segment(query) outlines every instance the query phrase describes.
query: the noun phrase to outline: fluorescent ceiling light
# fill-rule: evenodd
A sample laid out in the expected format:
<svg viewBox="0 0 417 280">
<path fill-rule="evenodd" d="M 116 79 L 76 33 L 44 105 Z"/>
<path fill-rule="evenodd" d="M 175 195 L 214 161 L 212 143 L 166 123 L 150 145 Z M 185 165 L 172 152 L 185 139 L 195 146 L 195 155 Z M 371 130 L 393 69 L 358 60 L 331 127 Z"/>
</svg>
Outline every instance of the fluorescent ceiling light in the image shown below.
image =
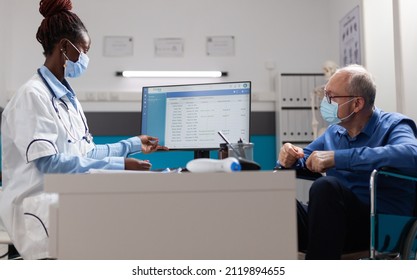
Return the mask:
<svg viewBox="0 0 417 280">
<path fill-rule="evenodd" d="M 138 78 L 136 77 L 145 78 L 162 78 L 160 77 L 169 78 L 181 78 L 185 77 L 192 78 L 216 78 L 224 76 L 227 76 L 227 72 L 217 71 L 122 71 L 120 72 L 116 72 L 116 75 L 131 78 Z"/>
</svg>

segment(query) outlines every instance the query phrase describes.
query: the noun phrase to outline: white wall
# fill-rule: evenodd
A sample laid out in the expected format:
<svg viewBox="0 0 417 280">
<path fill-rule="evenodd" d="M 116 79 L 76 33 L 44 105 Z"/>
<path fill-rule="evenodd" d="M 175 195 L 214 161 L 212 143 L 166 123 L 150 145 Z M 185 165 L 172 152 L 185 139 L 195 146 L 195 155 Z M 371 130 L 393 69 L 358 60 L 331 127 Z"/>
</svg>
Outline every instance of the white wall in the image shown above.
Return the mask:
<svg viewBox="0 0 417 280">
<path fill-rule="evenodd" d="M 415 82 L 415 66 L 417 63 L 417 2 L 414 0 L 363 0 L 363 6 L 365 37 L 365 65 L 375 76 L 377 84 L 377 96 L 376 105 L 386 111 L 395 111 L 403 113 L 417 121 L 417 111 L 415 110 L 417 85 Z"/>
<path fill-rule="evenodd" d="M 363 0 L 363 9 L 365 48 L 365 64 L 368 69 L 374 76 L 376 81 L 377 87 L 376 105 L 386 111 L 397 111 L 396 92 L 396 84 L 395 61 L 394 45 L 393 8 L 392 0 Z"/>
<path fill-rule="evenodd" d="M 5 35 L 5 30 L 6 30 L 5 26 L 7 26 L 7 19 L 6 15 L 5 2 L 7 0 L 0 0 L 0 38 L 2 38 L 2 40 L 0 40 L 0 66 L 1 64 L 0 73 L 0 106 L 4 106 L 6 102 L 6 96 L 5 89 L 6 91 L 5 78 L 5 74 L 7 66 L 5 64 L 5 46 L 7 41 Z"/>
<path fill-rule="evenodd" d="M 417 1 L 413 0 L 397 0 L 399 5 L 399 10 L 400 20 L 399 24 L 400 28 L 400 49 L 399 49 L 401 60 L 401 65 L 400 69 L 401 81 L 400 89 L 403 90 L 403 113 L 417 121 L 417 109 L 416 111 L 417 97 L 416 69 L 417 61 Z"/>
<path fill-rule="evenodd" d="M 123 79 L 115 76 L 115 72 L 124 69 L 153 70 L 190 69 L 194 70 L 217 69 L 229 72 L 229 77 L 224 80 L 252 80 L 256 99 L 271 100 L 275 97 L 270 89 L 269 74 L 265 66 L 266 61 L 276 63 L 276 72 L 320 72 L 322 64 L 327 59 L 337 59 L 337 54 L 334 49 L 334 43 L 337 39 L 336 34 L 330 32 L 331 25 L 326 15 L 331 14 L 328 3 L 333 0 L 209 0 L 174 0 L 170 1 L 162 0 L 145 1 L 129 0 L 117 0 L 83 1 L 73 0 L 74 11 L 80 16 L 86 25 L 92 38 L 93 43 L 90 53 L 90 66 L 86 75 L 71 82 L 77 92 L 139 92 L 142 86 L 160 83 L 197 82 L 197 80 L 155 80 Z M 10 37 L 8 43 L 12 52 L 5 55 L 7 60 L 6 90 L 12 92 L 28 79 L 44 61 L 40 44 L 35 40 L 35 34 L 42 18 L 38 11 L 38 1 L 30 0 L 8 1 L 7 7 L 10 23 L 1 27 L 10 29 Z M 116 35 L 134 36 L 134 53 L 133 57 L 117 58 L 103 56 L 103 37 Z M 214 35 L 233 35 L 236 39 L 236 55 L 231 57 L 206 57 L 205 37 Z M 185 42 L 184 56 L 180 58 L 155 58 L 153 52 L 154 38 L 176 37 L 183 38 Z"/>
<path fill-rule="evenodd" d="M 273 100 L 274 96 L 270 88 L 269 74 L 265 66 L 266 62 L 276 63 L 275 72 L 320 72 L 322 63 L 329 59 L 339 62 L 339 21 L 358 4 L 362 13 L 362 45 L 363 63 L 375 76 L 378 88 L 376 105 L 386 111 L 397 111 L 401 109 L 395 100 L 399 81 L 403 92 L 403 112 L 417 120 L 417 114 L 414 109 L 416 86 L 413 80 L 417 40 L 416 23 L 417 3 L 413 0 L 209 0 L 171 0 L 140 1 L 136 0 L 95 0 L 85 1 L 73 0 L 74 11 L 82 18 L 90 33 L 93 43 L 90 53 L 91 63 L 86 76 L 70 81 L 81 97 L 87 93 L 117 92 L 120 96 L 139 98 L 142 85 L 219 81 L 226 80 L 253 80 L 255 100 Z M 0 35 L 5 39 L 0 42 L 0 61 L 3 66 L 0 75 L 0 105 L 5 105 L 7 92 L 13 92 L 32 75 L 44 60 L 41 47 L 34 37 L 42 18 L 38 11 L 38 1 L 30 0 L 11 1 L 1 0 Z M 154 70 L 218 69 L 229 72 L 229 77 L 215 80 L 184 80 L 126 79 L 115 77 L 115 72 L 123 69 Z M 134 36 L 134 53 L 132 57 L 117 58 L 103 57 L 103 37 L 116 35 Z M 206 57 L 205 37 L 214 35 L 234 35 L 236 39 L 236 54 L 231 57 Z M 185 42 L 184 56 L 179 58 L 155 58 L 153 52 L 154 38 L 176 37 L 183 38 Z M 393 6 L 394 1 L 400 2 L 401 48 L 394 49 Z M 111 110 L 123 110 L 128 107 L 138 108 L 137 104 L 120 103 L 108 103 Z M 401 49 L 401 73 L 395 70 L 399 62 L 394 60 L 397 56 Z"/>
</svg>

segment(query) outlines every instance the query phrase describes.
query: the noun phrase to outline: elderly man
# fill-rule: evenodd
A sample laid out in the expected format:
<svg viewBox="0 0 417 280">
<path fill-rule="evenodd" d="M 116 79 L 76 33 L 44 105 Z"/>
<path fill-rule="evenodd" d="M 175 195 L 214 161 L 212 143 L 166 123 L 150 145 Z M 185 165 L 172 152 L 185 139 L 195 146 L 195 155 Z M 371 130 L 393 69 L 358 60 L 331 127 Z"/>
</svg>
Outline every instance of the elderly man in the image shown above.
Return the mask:
<svg viewBox="0 0 417 280">
<path fill-rule="evenodd" d="M 374 106 L 376 87 L 371 74 L 360 65 L 350 65 L 336 71 L 331 77 L 326 85 L 320 108 L 323 118 L 330 124 L 325 133 L 303 149 L 290 143 L 284 144 L 280 150 L 277 164 L 284 168 L 306 168 L 314 172 L 326 173 L 326 175 L 316 180 L 311 186 L 308 206 L 297 203 L 299 250 L 306 250 L 306 259 L 340 259 L 342 253 L 366 249 L 369 245 L 369 181 L 371 170 L 384 166 L 390 166 L 405 171 L 417 170 L 417 128 L 412 120 L 398 113 L 386 113 Z M 402 215 L 411 215 L 414 208 L 414 188 L 403 182 L 383 189 L 383 193 L 378 196 L 378 206 L 381 212 Z"/>
</svg>

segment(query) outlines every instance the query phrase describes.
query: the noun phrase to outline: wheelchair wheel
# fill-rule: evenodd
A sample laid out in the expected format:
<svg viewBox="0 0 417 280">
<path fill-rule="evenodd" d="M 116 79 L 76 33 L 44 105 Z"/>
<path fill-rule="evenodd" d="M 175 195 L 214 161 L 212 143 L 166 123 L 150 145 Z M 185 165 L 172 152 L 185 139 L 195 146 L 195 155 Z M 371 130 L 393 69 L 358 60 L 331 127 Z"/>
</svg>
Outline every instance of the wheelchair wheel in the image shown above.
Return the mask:
<svg viewBox="0 0 417 280">
<path fill-rule="evenodd" d="M 401 254 L 401 259 L 407 260 L 412 259 L 417 259 L 417 255 L 414 246 L 417 236 L 417 220 L 415 221 L 414 221 L 411 227 L 404 240 L 404 242 Z"/>
</svg>

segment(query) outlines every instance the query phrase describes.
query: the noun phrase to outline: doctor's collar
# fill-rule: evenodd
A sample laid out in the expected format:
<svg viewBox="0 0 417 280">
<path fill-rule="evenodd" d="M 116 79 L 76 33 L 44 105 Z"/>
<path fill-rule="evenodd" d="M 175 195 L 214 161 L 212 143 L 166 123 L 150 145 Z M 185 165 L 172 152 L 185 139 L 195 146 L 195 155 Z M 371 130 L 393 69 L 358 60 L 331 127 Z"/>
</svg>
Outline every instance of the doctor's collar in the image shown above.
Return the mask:
<svg viewBox="0 0 417 280">
<path fill-rule="evenodd" d="M 55 76 L 46 66 L 42 65 L 39 69 L 39 73 L 48 84 L 52 91 L 53 91 L 51 94 L 55 95 L 56 98 L 59 99 L 68 94 L 75 94 L 74 92 L 67 81 L 65 80 L 61 83 Z"/>
</svg>

